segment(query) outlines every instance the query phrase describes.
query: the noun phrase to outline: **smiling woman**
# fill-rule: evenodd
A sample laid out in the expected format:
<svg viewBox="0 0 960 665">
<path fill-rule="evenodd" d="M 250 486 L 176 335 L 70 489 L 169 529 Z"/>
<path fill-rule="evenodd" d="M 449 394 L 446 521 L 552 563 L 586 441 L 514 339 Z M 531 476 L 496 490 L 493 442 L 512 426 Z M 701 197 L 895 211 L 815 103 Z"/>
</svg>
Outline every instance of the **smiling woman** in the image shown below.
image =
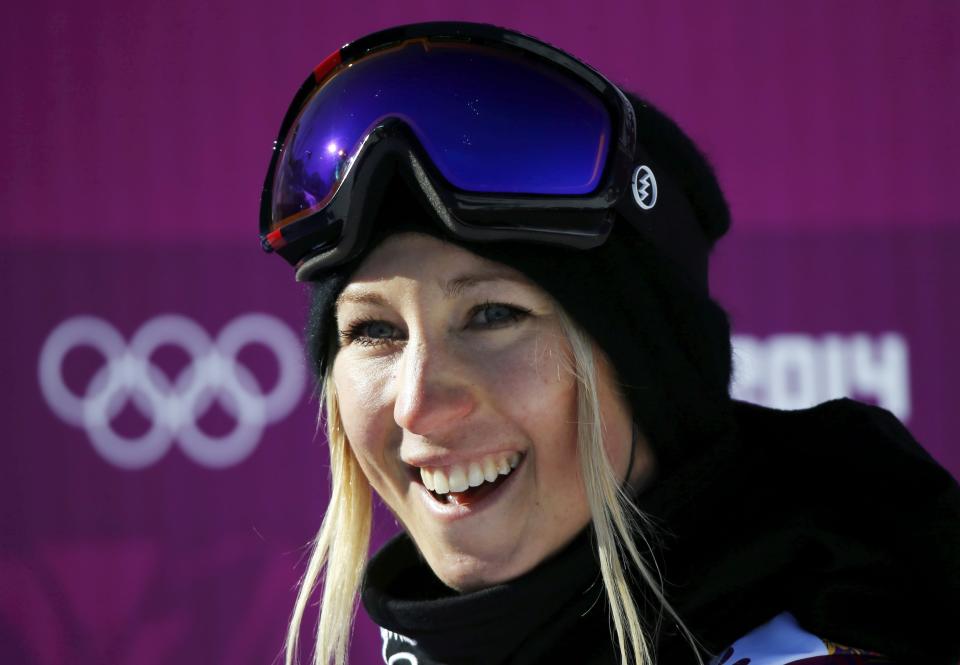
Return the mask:
<svg viewBox="0 0 960 665">
<path fill-rule="evenodd" d="M 365 476 L 415 540 L 432 570 L 450 587 L 463 591 L 490 586 L 522 575 L 573 539 L 591 518 L 577 456 L 577 394 L 572 352 L 561 322 L 562 312 L 550 296 L 516 271 L 509 271 L 460 248 L 424 234 L 406 233 L 389 238 L 365 259 L 337 301 L 336 316 L 342 341 L 331 372 L 343 428 Z M 618 477 L 625 478 L 632 440 L 629 406 L 617 391 L 609 371 L 598 380 L 601 417 L 613 469 Z M 634 477 L 644 472 L 643 465 L 635 465 Z"/>
<path fill-rule="evenodd" d="M 307 344 L 322 397 L 331 464 L 331 496 L 297 600 L 287 639 L 286 663 L 295 663 L 303 614 L 318 587 L 322 587 L 313 663 L 345 663 L 357 599 L 382 630 L 384 663 L 391 665 L 583 663 L 664 664 L 903 662 L 953 665 L 960 653 L 953 619 L 935 608 L 960 604 L 960 575 L 956 575 L 960 488 L 888 411 L 845 399 L 790 413 L 730 399 L 731 355 L 729 318 L 709 294 L 707 263 L 712 246 L 730 227 L 729 211 L 710 165 L 689 138 L 661 112 L 559 49 L 517 32 L 467 22 L 394 27 L 346 45 L 314 69 L 284 119 L 267 175 L 261 212 L 261 242 L 296 268 L 297 279 L 313 283 Z M 373 491 L 382 498 L 403 528 L 369 557 Z"/>
</svg>

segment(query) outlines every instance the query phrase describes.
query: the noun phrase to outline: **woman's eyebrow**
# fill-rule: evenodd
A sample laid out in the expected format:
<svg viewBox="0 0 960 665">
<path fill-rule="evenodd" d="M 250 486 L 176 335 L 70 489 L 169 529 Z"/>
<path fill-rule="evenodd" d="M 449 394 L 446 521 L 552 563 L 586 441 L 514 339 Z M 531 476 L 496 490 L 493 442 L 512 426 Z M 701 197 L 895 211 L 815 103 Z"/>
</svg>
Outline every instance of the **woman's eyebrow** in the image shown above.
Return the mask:
<svg viewBox="0 0 960 665">
<path fill-rule="evenodd" d="M 484 273 L 474 273 L 461 275 L 447 281 L 438 283 L 442 292 L 446 298 L 453 298 L 459 296 L 467 289 L 477 286 L 482 283 L 493 281 L 511 281 L 520 284 L 525 284 L 523 279 L 507 272 L 488 272 Z"/>
<path fill-rule="evenodd" d="M 496 281 L 511 281 L 522 285 L 527 283 L 522 278 L 506 272 L 493 272 L 489 273 L 473 273 L 461 275 L 446 281 L 437 281 L 444 297 L 448 299 L 454 298 L 460 295 L 466 290 L 487 282 Z M 386 306 L 387 302 L 383 296 L 373 291 L 358 290 L 350 291 L 345 290 L 338 297 L 335 304 L 337 308 L 346 304 L 366 304 L 378 306 Z"/>
</svg>

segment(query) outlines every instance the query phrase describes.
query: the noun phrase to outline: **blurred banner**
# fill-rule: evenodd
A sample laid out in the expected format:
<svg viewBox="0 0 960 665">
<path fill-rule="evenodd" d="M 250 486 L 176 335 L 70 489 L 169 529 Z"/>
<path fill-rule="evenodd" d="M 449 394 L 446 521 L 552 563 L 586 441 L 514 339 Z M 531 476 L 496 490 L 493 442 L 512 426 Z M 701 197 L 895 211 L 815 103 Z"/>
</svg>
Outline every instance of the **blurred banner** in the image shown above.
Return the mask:
<svg viewBox="0 0 960 665">
<path fill-rule="evenodd" d="M 0 10 L 3 105 L 0 277 L 7 300 L 1 347 L 5 430 L 0 455 L 0 664 L 51 664 L 278 663 L 296 586 L 328 497 L 328 471 L 313 381 L 301 350 L 308 295 L 279 257 L 263 256 L 257 241 L 257 203 L 274 133 L 292 94 L 310 68 L 343 43 L 392 24 L 444 19 L 484 21 L 513 27 L 565 48 L 671 113 L 706 150 L 731 201 L 735 225 L 714 254 L 713 293 L 730 311 L 735 337 L 735 397 L 785 408 L 802 408 L 843 394 L 883 406 L 897 415 L 941 464 L 960 477 L 960 413 L 950 380 L 959 374 L 960 220 L 953 181 L 960 144 L 960 4 L 935 2 L 677 3 L 598 3 L 548 9 L 497 1 L 478 8 L 429 1 L 410 11 L 386 3 L 332 8 L 291 3 L 129 3 L 101 0 L 83 6 L 46 1 Z M 380 636 L 361 611 L 352 649 L 353 663 L 380 663 Z M 392 517 L 378 506 L 375 547 L 397 528 Z"/>
</svg>

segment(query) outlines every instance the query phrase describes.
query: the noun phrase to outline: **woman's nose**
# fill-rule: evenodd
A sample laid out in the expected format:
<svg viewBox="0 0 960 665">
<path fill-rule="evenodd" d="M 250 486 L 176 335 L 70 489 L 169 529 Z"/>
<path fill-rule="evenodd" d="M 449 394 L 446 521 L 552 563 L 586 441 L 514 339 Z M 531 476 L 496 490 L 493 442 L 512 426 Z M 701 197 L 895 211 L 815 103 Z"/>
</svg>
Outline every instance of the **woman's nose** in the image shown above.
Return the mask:
<svg viewBox="0 0 960 665">
<path fill-rule="evenodd" d="M 467 370 L 439 345 L 421 341 L 406 345 L 398 371 L 394 415 L 397 424 L 408 431 L 423 436 L 439 433 L 458 423 L 472 412 L 476 403 L 475 387 Z"/>
</svg>

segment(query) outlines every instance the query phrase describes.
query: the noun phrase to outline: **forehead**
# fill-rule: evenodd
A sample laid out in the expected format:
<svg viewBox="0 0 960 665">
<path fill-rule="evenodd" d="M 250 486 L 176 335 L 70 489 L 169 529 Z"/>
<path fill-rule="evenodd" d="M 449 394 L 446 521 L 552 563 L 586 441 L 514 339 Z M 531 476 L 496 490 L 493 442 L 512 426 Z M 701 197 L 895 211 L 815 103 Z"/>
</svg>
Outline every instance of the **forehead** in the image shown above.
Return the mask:
<svg viewBox="0 0 960 665">
<path fill-rule="evenodd" d="M 422 233 L 406 232 L 388 237 L 370 253 L 353 274 L 345 290 L 355 285 L 368 285 L 393 278 L 399 278 L 421 282 L 435 282 L 441 286 L 457 276 L 470 277 L 479 277 L 483 279 L 504 279 L 534 286 L 521 272 L 507 265 L 477 255 L 462 247 Z"/>
</svg>

